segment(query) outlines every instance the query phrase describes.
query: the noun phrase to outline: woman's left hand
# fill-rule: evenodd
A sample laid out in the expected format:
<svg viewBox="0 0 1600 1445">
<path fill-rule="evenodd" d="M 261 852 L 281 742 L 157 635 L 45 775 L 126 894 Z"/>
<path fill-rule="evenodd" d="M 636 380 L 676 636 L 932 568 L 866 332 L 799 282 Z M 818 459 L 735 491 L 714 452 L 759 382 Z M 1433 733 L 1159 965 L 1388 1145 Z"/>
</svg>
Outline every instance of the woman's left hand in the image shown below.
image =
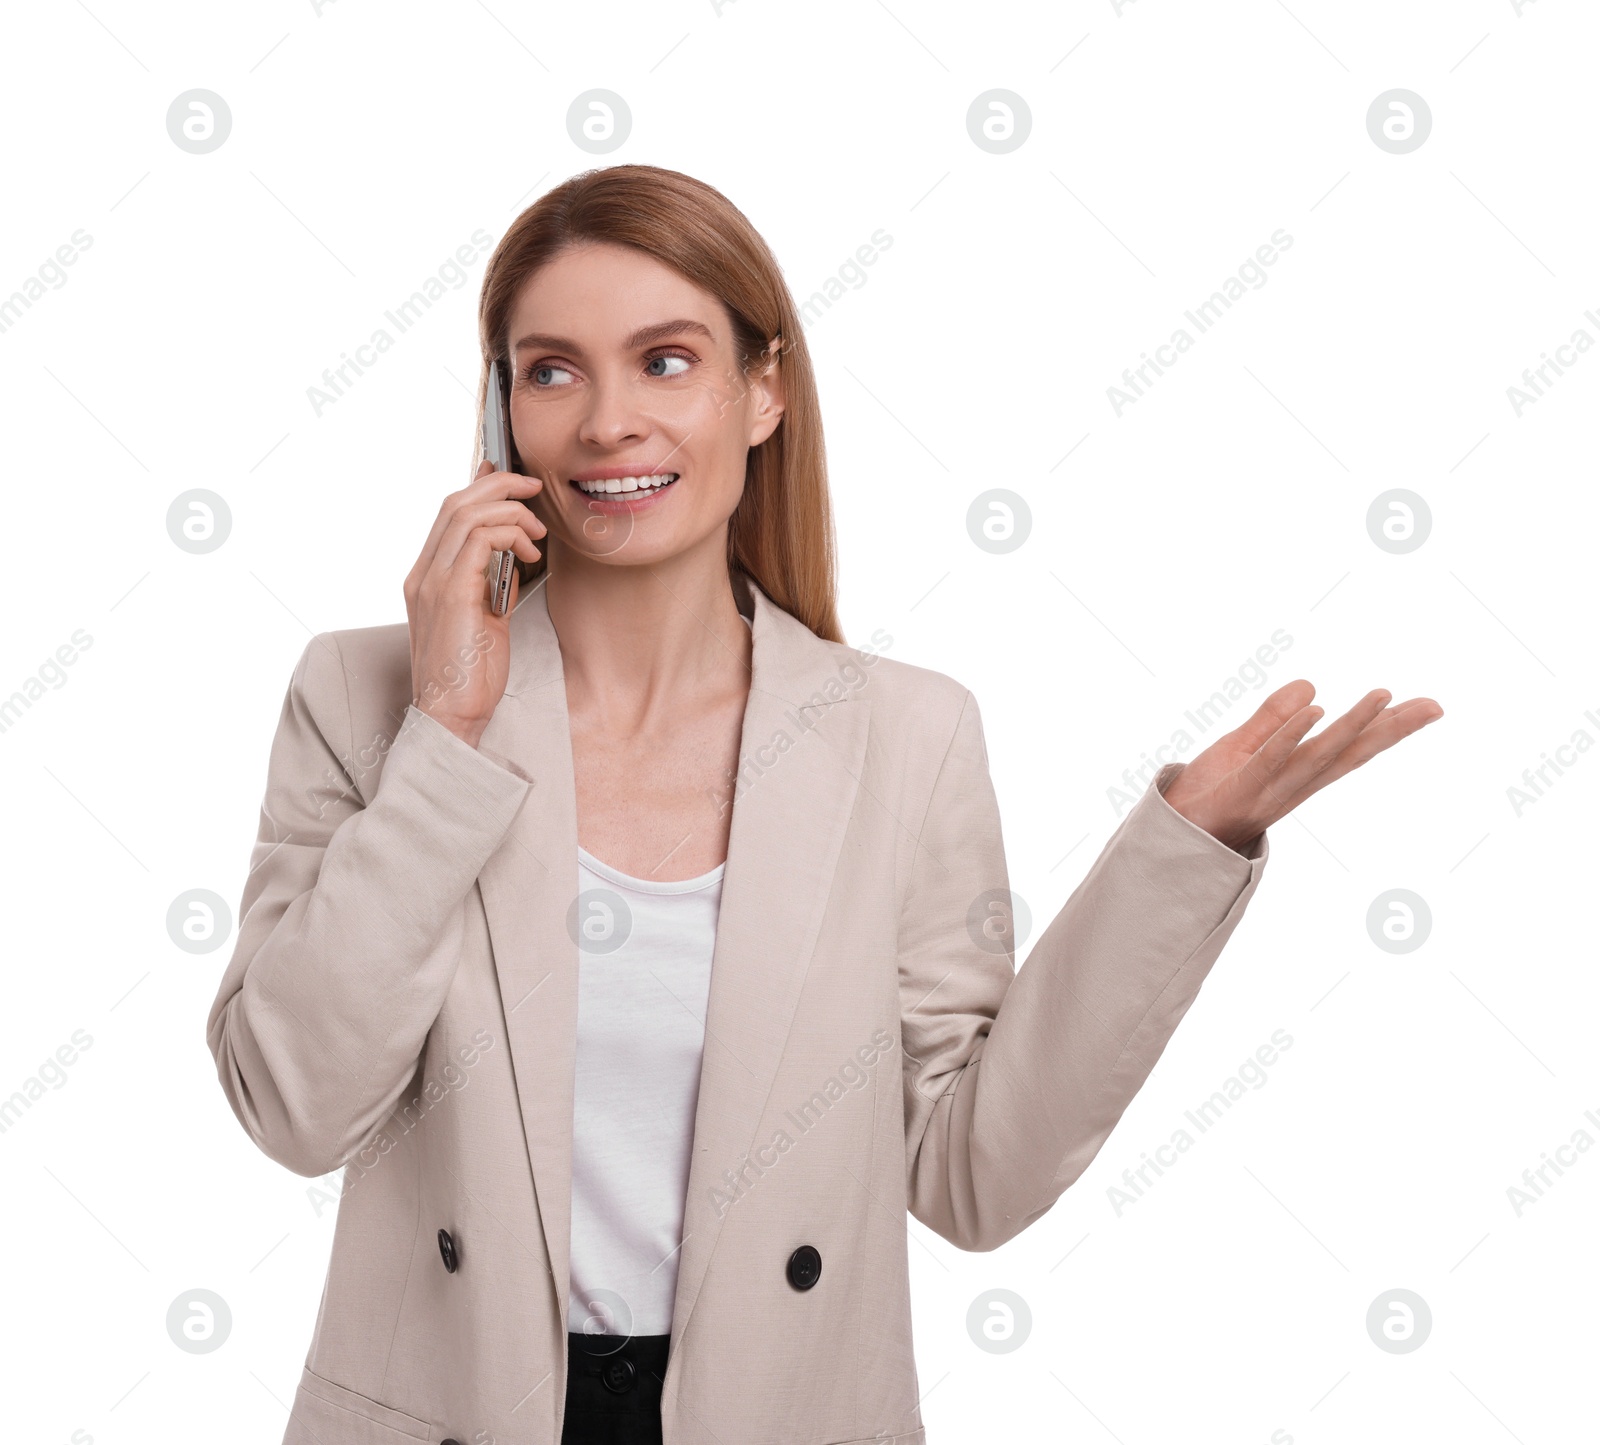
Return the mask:
<svg viewBox="0 0 1600 1445">
<path fill-rule="evenodd" d="M 1325 711 L 1309 704 L 1316 690 L 1310 682 L 1299 678 L 1271 693 L 1252 717 L 1187 763 L 1162 795 L 1175 810 L 1240 853 L 1266 828 L 1283 817 L 1307 797 L 1444 714 L 1442 708 L 1431 698 L 1415 698 L 1392 708 L 1386 706 L 1392 695 L 1387 690 L 1375 689 L 1315 738 L 1301 742 Z"/>
</svg>

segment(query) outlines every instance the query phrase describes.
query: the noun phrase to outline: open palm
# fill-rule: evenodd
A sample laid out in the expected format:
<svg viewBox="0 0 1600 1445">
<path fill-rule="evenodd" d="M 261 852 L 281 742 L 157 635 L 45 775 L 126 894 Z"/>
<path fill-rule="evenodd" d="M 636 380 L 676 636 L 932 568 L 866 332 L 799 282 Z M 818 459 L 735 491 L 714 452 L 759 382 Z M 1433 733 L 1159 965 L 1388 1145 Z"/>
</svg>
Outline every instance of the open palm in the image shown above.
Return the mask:
<svg viewBox="0 0 1600 1445">
<path fill-rule="evenodd" d="M 1310 704 L 1316 689 L 1308 680 L 1297 678 L 1271 693 L 1246 723 L 1222 737 L 1184 766 L 1162 795 L 1178 812 L 1240 852 L 1266 828 L 1286 815 L 1307 797 L 1443 715 L 1443 708 L 1431 698 L 1415 698 L 1388 708 L 1392 694 L 1382 688 L 1371 692 L 1314 738 L 1303 740 L 1325 711 Z"/>
</svg>

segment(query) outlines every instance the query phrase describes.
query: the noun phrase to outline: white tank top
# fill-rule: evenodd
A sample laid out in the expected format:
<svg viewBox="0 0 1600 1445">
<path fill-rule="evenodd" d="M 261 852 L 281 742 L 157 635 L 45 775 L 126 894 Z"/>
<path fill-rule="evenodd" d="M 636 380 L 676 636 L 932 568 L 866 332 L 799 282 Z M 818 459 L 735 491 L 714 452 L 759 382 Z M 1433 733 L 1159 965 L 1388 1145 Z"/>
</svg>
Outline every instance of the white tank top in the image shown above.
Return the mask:
<svg viewBox="0 0 1600 1445">
<path fill-rule="evenodd" d="M 689 1172 L 714 942 L 725 864 L 697 878 L 666 883 L 640 879 L 620 872 L 579 848 L 579 998 L 574 1099 L 569 1332 L 666 1336 L 670 1331 Z"/>
</svg>

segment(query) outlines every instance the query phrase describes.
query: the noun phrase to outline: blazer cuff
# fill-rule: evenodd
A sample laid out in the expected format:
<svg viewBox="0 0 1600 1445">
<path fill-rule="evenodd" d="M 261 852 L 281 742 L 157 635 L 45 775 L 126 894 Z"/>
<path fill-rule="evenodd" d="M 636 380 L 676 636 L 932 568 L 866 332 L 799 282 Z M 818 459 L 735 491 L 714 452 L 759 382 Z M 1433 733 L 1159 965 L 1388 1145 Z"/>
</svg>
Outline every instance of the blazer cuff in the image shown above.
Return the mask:
<svg viewBox="0 0 1600 1445">
<path fill-rule="evenodd" d="M 437 720 L 412 704 L 408 709 L 384 763 L 375 797 L 399 785 L 425 797 L 433 818 L 443 822 L 447 832 L 458 837 L 491 840 L 496 845 L 509 828 L 534 782 L 508 761 L 467 743 Z"/>
</svg>

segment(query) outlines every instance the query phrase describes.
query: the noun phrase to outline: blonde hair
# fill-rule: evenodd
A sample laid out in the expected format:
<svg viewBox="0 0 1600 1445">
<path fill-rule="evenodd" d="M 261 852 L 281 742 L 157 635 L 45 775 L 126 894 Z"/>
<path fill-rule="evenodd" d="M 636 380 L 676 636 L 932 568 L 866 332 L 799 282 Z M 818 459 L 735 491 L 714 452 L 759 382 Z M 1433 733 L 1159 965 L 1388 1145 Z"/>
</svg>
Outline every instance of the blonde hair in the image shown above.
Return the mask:
<svg viewBox="0 0 1600 1445">
<path fill-rule="evenodd" d="M 796 307 L 772 252 L 744 214 L 715 188 L 682 173 L 647 165 L 629 164 L 581 172 L 550 191 L 521 213 L 500 240 L 488 264 L 480 295 L 479 320 L 483 364 L 478 393 L 480 428 L 492 358 L 510 368 L 508 331 L 512 310 L 525 283 L 539 268 L 569 246 L 597 241 L 629 246 L 656 259 L 720 300 L 731 322 L 739 368 L 746 378 L 760 372 L 774 346 L 782 359 L 785 411 L 774 434 L 748 452 L 744 491 L 729 523 L 728 564 L 748 575 L 770 599 L 827 641 L 844 641 L 836 613 L 836 552 L 820 409 L 813 372 Z M 518 563 L 523 593 L 545 569 L 543 556 L 535 564 Z"/>
</svg>

